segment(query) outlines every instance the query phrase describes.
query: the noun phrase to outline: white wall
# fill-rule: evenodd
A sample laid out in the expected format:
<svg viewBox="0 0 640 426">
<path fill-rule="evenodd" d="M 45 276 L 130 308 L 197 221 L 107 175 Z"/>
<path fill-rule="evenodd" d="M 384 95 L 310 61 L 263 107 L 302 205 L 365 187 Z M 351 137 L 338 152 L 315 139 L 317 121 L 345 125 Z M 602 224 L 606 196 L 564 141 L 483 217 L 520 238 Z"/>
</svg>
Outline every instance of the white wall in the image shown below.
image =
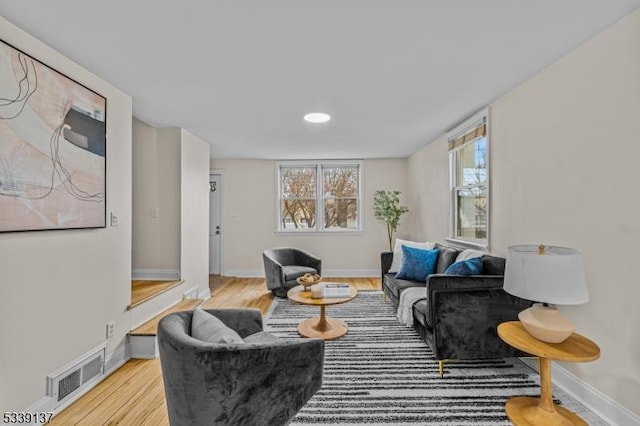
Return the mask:
<svg viewBox="0 0 640 426">
<path fill-rule="evenodd" d="M 157 242 L 159 246 L 159 250 L 164 251 L 164 255 L 159 253 L 156 259 L 162 262 L 156 266 L 160 269 L 173 269 L 180 270 L 181 230 L 181 192 L 181 128 L 156 128 L 158 148 L 158 178 L 156 183 L 159 187 L 159 203 L 160 219 L 159 226 L 163 228 L 160 232 L 160 238 Z"/>
<path fill-rule="evenodd" d="M 180 129 L 156 129 L 139 120 L 133 119 L 133 192 L 132 267 L 134 271 L 174 271 L 179 274 L 180 262 L 180 217 L 179 213 L 180 183 Z"/>
<path fill-rule="evenodd" d="M 640 317 L 638 306 L 640 290 L 637 268 L 637 249 L 640 238 L 640 202 L 636 183 L 640 148 L 640 11 L 636 11 L 495 102 L 491 106 L 491 243 L 494 254 L 505 255 L 509 245 L 526 243 L 535 244 L 541 243 L 573 247 L 583 251 L 591 300 L 585 305 L 560 308 L 577 324 L 577 331 L 598 343 L 601 348 L 601 359 L 590 363 L 562 364 L 572 374 L 640 416 Z M 409 186 L 423 188 L 417 193 L 411 192 L 410 206 L 418 213 L 414 225 L 428 238 L 441 239 L 447 235 L 448 209 L 431 205 L 424 197 L 432 196 L 439 206 L 447 206 L 446 138 L 442 136 L 412 156 L 409 162 Z"/>
<path fill-rule="evenodd" d="M 316 235 L 285 235 L 276 233 L 276 182 L 274 161 L 264 160 L 214 160 L 211 164 L 212 169 L 224 170 L 223 210 L 224 236 L 223 248 L 224 260 L 223 271 L 225 275 L 248 276 L 264 276 L 262 251 L 269 247 L 293 246 L 305 249 L 319 256 L 323 261 L 323 273 L 328 272 L 334 275 L 378 275 L 380 252 L 388 249 L 386 226 L 373 217 L 373 194 L 377 189 L 393 190 L 406 191 L 405 176 L 406 161 L 402 159 L 364 160 L 363 179 L 363 232 L 353 235 L 320 234 Z M 406 236 L 402 227 L 398 235 Z M 400 222 L 404 227 L 404 217 Z"/>
<path fill-rule="evenodd" d="M 445 134 L 409 157 L 407 161 L 408 189 L 407 196 L 410 201 L 410 208 L 408 226 L 412 233 L 412 237 L 417 241 L 442 241 L 449 236 L 449 218 L 448 214 L 449 204 L 449 165 L 446 134 Z"/>
<path fill-rule="evenodd" d="M 132 266 L 134 271 L 155 271 L 159 273 L 173 271 L 179 274 L 180 266 L 180 168 L 181 133 L 179 128 L 156 129 L 139 120 L 133 119 L 133 243 Z"/>
<path fill-rule="evenodd" d="M 132 260 L 133 274 L 137 276 L 159 279 L 166 278 L 172 273 L 198 288 L 201 295 L 208 294 L 208 217 L 209 145 L 186 130 L 175 128 L 154 128 L 134 118 L 133 125 L 133 250 Z"/>
<path fill-rule="evenodd" d="M 130 324 L 126 309 L 130 301 L 131 242 L 131 161 L 132 102 L 129 96 L 54 51 L 0 17 L 0 38 L 101 94 L 107 98 L 107 211 L 117 214 L 120 226 L 103 229 L 51 231 L 0 234 L 0 412 L 25 410 L 45 396 L 45 377 L 105 341 L 107 321 L 115 321 L 115 335 L 108 343 L 108 357 L 123 343 Z"/>
<path fill-rule="evenodd" d="M 180 245 L 181 255 L 181 278 L 191 285 L 197 285 L 200 297 L 210 297 L 209 284 L 209 145 L 186 130 L 181 130 L 181 155 L 180 159 L 181 177 L 181 241 Z"/>
</svg>

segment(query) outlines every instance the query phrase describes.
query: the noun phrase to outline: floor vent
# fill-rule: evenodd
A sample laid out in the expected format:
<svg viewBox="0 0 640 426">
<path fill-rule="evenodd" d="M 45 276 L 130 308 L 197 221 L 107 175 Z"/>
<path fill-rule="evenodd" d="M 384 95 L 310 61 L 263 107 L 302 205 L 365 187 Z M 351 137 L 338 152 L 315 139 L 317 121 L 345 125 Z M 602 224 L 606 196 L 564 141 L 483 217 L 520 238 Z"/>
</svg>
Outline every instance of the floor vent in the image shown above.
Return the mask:
<svg viewBox="0 0 640 426">
<path fill-rule="evenodd" d="M 99 380 L 104 374 L 106 343 L 81 357 L 77 360 L 47 377 L 47 396 L 54 398 L 56 408 L 67 402 L 86 388 Z"/>
</svg>

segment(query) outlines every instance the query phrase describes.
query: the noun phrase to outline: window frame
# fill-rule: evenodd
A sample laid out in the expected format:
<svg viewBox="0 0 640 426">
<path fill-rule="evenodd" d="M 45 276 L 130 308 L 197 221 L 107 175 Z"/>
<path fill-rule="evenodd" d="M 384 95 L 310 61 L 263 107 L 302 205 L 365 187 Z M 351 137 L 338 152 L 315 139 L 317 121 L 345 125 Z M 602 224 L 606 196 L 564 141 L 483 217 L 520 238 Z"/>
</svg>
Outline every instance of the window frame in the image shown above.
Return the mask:
<svg viewBox="0 0 640 426">
<path fill-rule="evenodd" d="M 459 162 L 458 160 L 461 149 L 470 144 L 475 144 L 480 138 L 476 138 L 462 144 L 462 145 L 449 149 L 448 153 L 449 163 L 449 190 L 450 198 L 449 219 L 450 223 L 449 232 L 449 237 L 445 240 L 451 243 L 467 247 L 488 251 L 490 247 L 490 231 L 491 195 L 490 182 L 491 178 L 490 163 L 490 113 L 489 108 L 484 108 L 471 116 L 447 132 L 447 141 L 448 145 L 452 141 L 464 135 L 471 130 L 485 124 L 485 132 L 486 156 L 485 161 L 486 179 L 483 184 L 476 184 L 464 185 L 457 180 L 460 175 L 458 168 Z M 483 186 L 486 188 L 486 239 L 465 237 L 457 234 L 457 225 L 459 217 L 459 207 L 457 194 L 462 190 L 474 188 Z"/>
<path fill-rule="evenodd" d="M 276 195 L 275 199 L 276 203 L 276 233 L 285 234 L 303 235 L 334 234 L 357 234 L 363 232 L 363 201 L 362 197 L 363 191 L 363 160 L 280 160 L 275 162 Z M 326 198 L 323 191 L 324 183 L 323 167 L 357 167 L 358 171 L 357 208 L 357 225 L 356 229 L 324 229 L 324 202 Z M 291 168 L 315 168 L 316 172 L 316 193 L 315 197 L 316 209 L 316 219 L 314 228 L 299 228 L 287 229 L 282 227 L 281 205 L 282 197 L 282 177 L 281 172 L 283 168 Z"/>
</svg>

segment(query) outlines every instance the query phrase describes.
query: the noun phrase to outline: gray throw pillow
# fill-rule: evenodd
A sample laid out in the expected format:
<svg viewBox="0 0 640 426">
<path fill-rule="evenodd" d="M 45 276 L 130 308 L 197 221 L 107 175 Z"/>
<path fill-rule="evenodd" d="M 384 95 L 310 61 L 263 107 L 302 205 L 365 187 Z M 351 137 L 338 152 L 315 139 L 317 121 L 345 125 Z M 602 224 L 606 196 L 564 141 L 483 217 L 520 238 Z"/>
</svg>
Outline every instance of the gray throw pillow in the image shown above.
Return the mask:
<svg viewBox="0 0 640 426">
<path fill-rule="evenodd" d="M 225 325 L 222 321 L 213 315 L 201 309 L 196 309 L 193 313 L 191 329 L 191 336 L 196 339 L 211 343 L 234 344 L 239 344 L 244 343 L 243 339 L 233 330 Z"/>
</svg>

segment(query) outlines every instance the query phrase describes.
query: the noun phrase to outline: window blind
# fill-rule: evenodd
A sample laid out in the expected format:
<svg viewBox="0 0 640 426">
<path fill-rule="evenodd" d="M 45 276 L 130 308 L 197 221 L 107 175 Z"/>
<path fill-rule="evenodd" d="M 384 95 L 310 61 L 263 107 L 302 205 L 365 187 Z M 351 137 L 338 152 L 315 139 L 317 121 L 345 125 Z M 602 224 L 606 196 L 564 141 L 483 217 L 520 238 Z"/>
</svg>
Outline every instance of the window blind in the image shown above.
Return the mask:
<svg viewBox="0 0 640 426">
<path fill-rule="evenodd" d="M 486 123 L 484 117 L 481 122 L 474 125 L 470 128 L 457 136 L 448 140 L 448 150 L 451 151 L 456 149 L 464 145 L 469 142 L 473 141 L 482 137 L 486 136 Z"/>
</svg>

